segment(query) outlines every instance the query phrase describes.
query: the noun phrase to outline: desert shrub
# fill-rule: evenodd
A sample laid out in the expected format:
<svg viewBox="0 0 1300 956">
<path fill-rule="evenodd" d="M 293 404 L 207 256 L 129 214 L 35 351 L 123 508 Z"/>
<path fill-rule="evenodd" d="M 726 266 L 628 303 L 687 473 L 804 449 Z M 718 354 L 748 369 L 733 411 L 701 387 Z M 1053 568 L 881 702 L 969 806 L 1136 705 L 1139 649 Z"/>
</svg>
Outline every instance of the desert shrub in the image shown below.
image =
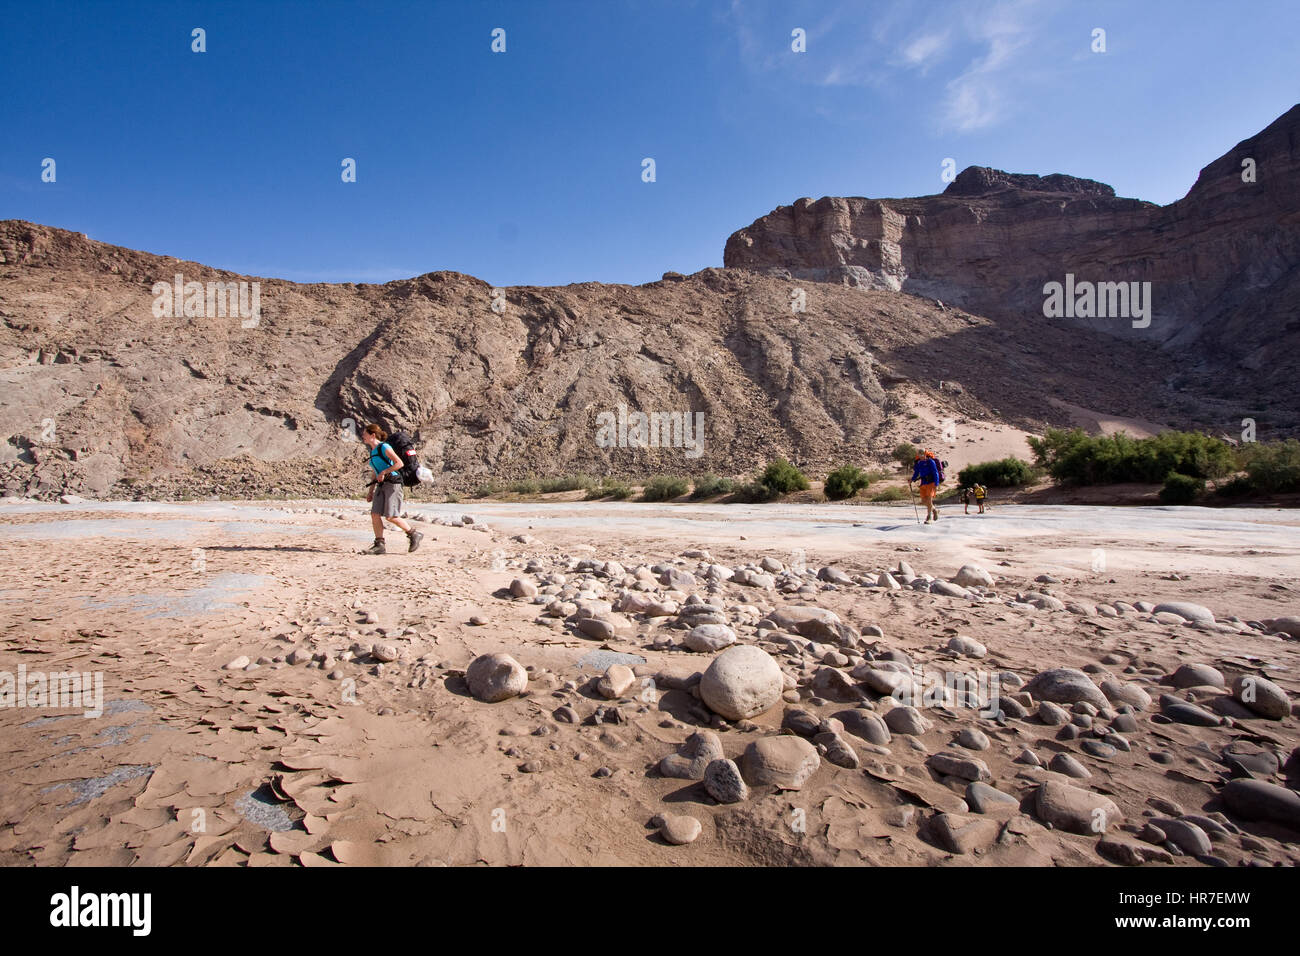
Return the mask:
<svg viewBox="0 0 1300 956">
<path fill-rule="evenodd" d="M 691 498 L 695 500 L 727 494 L 731 494 L 736 489 L 736 483 L 730 479 L 722 478 L 712 474 L 707 474 L 694 479 Z"/>
<path fill-rule="evenodd" d="M 665 501 L 677 498 L 686 494 L 691 487 L 687 478 L 675 476 L 660 476 L 651 477 L 643 486 L 642 501 Z"/>
<path fill-rule="evenodd" d="M 963 487 L 969 487 L 976 483 L 989 487 L 1013 487 L 1026 484 L 1033 480 L 1033 471 L 1029 463 L 1014 457 L 969 465 L 958 472 L 958 484 Z"/>
<path fill-rule="evenodd" d="M 869 478 L 863 471 L 855 466 L 846 464 L 829 473 L 824 481 L 824 490 L 827 497 L 832 500 L 843 500 L 854 496 L 859 491 L 866 488 L 869 483 Z"/>
<path fill-rule="evenodd" d="M 591 500 L 609 497 L 618 500 L 624 500 L 632 495 L 632 489 L 630 485 L 622 480 L 605 477 L 589 488 L 585 496 L 586 500 Z"/>
<path fill-rule="evenodd" d="M 889 502 L 907 499 L 909 495 L 908 491 L 899 487 L 892 487 L 883 490 L 874 495 L 869 499 L 873 502 Z"/>
<path fill-rule="evenodd" d="M 1250 443 L 1244 446 L 1240 454 L 1242 466 L 1246 472 L 1246 481 L 1251 491 L 1272 493 L 1300 491 L 1300 441 L 1289 439 L 1282 442 Z"/>
<path fill-rule="evenodd" d="M 470 494 L 470 498 L 485 498 L 499 493 L 501 489 L 495 482 L 487 482 L 476 487 Z"/>
<path fill-rule="evenodd" d="M 594 483 L 593 479 L 586 475 L 566 475 L 546 478 L 542 478 L 539 483 L 541 492 L 546 494 L 579 490 L 585 491 L 591 488 Z"/>
<path fill-rule="evenodd" d="M 1236 464 L 1231 447 L 1221 440 L 1196 432 L 1169 431 L 1150 438 L 1137 439 L 1120 432 L 1112 435 L 1090 436 L 1081 429 L 1065 430 L 1049 428 L 1043 437 L 1028 439 L 1038 462 L 1055 480 L 1082 485 L 1127 482 L 1161 482 L 1170 472 L 1201 479 L 1222 477 L 1233 471 Z"/>
<path fill-rule="evenodd" d="M 1173 472 L 1169 472 L 1159 493 L 1159 497 L 1162 503 L 1172 505 L 1183 505 L 1190 504 L 1204 492 L 1205 488 L 1204 479 Z"/>
<path fill-rule="evenodd" d="M 733 501 L 747 503 L 760 503 L 774 500 L 780 495 L 761 481 L 756 480 L 738 484 L 735 488 L 733 494 Z"/>
<path fill-rule="evenodd" d="M 461 500 L 459 495 L 455 493 L 447 493 L 445 496 L 445 503 L 457 503 Z"/>
<path fill-rule="evenodd" d="M 508 490 L 512 493 L 523 495 L 534 495 L 541 492 L 541 485 L 539 481 L 535 479 L 524 479 L 513 482 L 508 486 Z"/>
<path fill-rule="evenodd" d="M 760 481 L 776 495 L 787 494 L 794 491 L 805 490 L 809 489 L 809 482 L 805 475 L 797 468 L 783 458 L 779 458 L 768 465 L 762 474 Z"/>
<path fill-rule="evenodd" d="M 920 450 L 914 445 L 908 442 L 898 444 L 891 454 L 891 457 L 902 467 L 909 470 L 914 464 L 916 456 Z"/>
</svg>

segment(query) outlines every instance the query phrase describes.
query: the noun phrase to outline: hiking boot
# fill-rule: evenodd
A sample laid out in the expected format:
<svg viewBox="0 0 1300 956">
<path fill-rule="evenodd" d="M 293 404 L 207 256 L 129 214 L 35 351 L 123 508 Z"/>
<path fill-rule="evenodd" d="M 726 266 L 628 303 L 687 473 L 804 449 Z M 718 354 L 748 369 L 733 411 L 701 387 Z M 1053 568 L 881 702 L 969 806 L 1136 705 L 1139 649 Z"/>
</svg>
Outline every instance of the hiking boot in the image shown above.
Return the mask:
<svg viewBox="0 0 1300 956">
<path fill-rule="evenodd" d="M 368 549 L 362 552 L 364 554 L 370 554 L 375 555 L 386 554 L 386 548 L 384 539 L 380 538 L 375 540 L 373 545 Z"/>
<path fill-rule="evenodd" d="M 423 533 L 416 531 L 407 534 L 409 543 L 408 553 L 417 550 L 423 537 Z"/>
</svg>

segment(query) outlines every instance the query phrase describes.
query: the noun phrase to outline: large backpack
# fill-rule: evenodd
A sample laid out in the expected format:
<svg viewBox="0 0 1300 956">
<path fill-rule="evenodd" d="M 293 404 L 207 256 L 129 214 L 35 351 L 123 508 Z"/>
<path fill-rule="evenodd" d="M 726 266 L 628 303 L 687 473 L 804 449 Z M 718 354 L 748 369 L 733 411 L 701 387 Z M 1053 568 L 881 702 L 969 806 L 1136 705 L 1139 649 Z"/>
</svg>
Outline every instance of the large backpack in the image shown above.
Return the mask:
<svg viewBox="0 0 1300 956">
<path fill-rule="evenodd" d="M 420 484 L 420 478 L 418 473 L 420 465 L 417 457 L 413 449 L 413 442 L 408 434 L 399 430 L 390 435 L 387 441 L 402 461 L 404 466 L 399 470 L 401 482 L 404 486 L 414 486 Z"/>
</svg>

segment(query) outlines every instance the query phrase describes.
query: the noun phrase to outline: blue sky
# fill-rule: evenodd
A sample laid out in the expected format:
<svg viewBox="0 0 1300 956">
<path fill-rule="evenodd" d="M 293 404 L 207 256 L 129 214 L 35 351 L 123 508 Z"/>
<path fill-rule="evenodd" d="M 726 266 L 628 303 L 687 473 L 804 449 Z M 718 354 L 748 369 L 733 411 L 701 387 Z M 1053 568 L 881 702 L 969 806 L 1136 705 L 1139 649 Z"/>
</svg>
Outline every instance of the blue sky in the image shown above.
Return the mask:
<svg viewBox="0 0 1300 956">
<path fill-rule="evenodd" d="M 87 233 L 91 238 L 254 275 L 304 281 L 380 282 L 447 268 L 502 285 L 653 281 L 668 269 L 687 273 L 721 264 L 725 237 L 774 208 L 806 195 L 912 196 L 940 192 L 942 162 L 1098 178 L 1123 194 L 1164 204 L 1184 196 L 1202 167 L 1297 103 L 1300 5 L 1292 0 L 1211 3 L 1200 0 L 803 1 L 799 0 L 545 0 L 343 4 L 326 2 L 8 3 L 0 32 L 3 134 L 0 138 L 0 218 L 19 218 Z M 344 157 L 357 160 L 357 182 L 340 181 Z M 56 159 L 57 182 L 40 181 L 45 157 Z M 207 53 L 190 50 L 195 27 L 206 30 Z M 506 52 L 493 54 L 491 30 L 506 30 Z M 1091 52 L 1093 29 L 1106 30 L 1106 53 Z M 806 30 L 806 52 L 791 51 L 793 29 Z M 641 181 L 646 156 L 656 163 L 656 182 Z"/>
</svg>

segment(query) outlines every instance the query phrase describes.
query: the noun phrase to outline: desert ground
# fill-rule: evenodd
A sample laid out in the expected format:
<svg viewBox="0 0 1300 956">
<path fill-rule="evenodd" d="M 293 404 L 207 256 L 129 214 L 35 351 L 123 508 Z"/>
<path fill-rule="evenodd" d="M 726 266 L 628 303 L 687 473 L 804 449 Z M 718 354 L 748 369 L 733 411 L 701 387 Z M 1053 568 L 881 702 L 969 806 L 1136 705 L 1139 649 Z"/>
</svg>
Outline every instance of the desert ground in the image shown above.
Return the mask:
<svg viewBox="0 0 1300 956">
<path fill-rule="evenodd" d="M 1300 686 L 1300 514 L 1275 509 L 1123 508 L 1006 505 L 977 516 L 950 504 L 934 526 L 918 526 L 910 505 L 476 503 L 409 505 L 424 541 L 415 553 L 390 529 L 386 556 L 360 554 L 371 540 L 367 507 L 360 501 L 46 504 L 12 499 L 0 506 L 0 673 L 102 672 L 103 714 L 17 705 L 0 708 L 0 865 L 650 864 L 655 865 L 1292 865 L 1300 861 L 1300 815 L 1294 790 L 1300 727 L 1292 707 Z M 728 718 L 706 671 L 748 646 L 780 672 L 761 712 Z M 890 691 L 952 673 L 970 675 L 909 706 Z M 470 661 L 497 652 L 517 661 L 468 680 Z M 985 683 L 999 690 L 1000 708 L 975 707 L 966 692 Z"/>
</svg>

